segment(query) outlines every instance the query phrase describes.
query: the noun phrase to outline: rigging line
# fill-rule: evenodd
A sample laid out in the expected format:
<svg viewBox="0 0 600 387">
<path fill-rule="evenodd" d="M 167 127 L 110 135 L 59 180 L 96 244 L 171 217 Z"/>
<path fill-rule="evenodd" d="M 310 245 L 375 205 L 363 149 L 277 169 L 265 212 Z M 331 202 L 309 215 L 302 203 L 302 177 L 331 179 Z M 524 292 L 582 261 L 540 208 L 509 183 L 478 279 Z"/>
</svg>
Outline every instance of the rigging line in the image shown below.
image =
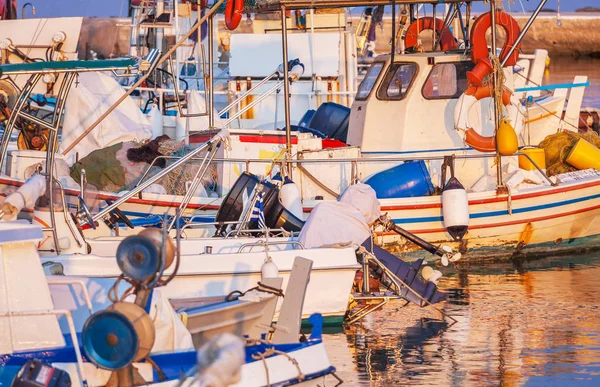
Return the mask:
<svg viewBox="0 0 600 387">
<path fill-rule="evenodd" d="M 534 103 L 549 114 L 559 119 L 559 122 L 563 122 L 579 131 L 579 127 L 576 126 L 572 124 L 556 114 L 556 113 L 551 111 L 547 109 L 536 101 L 534 101 Z M 583 122 L 587 129 L 590 130 L 594 130 L 579 116 L 579 121 Z"/>
</svg>

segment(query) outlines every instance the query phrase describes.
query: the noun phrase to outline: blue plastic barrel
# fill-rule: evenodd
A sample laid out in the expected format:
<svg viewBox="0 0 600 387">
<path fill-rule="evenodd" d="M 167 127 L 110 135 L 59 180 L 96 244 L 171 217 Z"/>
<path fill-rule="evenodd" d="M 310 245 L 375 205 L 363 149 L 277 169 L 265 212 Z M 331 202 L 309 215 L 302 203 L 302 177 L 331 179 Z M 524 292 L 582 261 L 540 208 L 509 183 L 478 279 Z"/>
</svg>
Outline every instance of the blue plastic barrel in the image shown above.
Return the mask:
<svg viewBox="0 0 600 387">
<path fill-rule="evenodd" d="M 410 161 L 388 169 L 375 174 L 366 179 L 364 183 L 369 185 L 377 192 L 377 197 L 382 199 L 389 198 L 396 198 L 426 196 L 432 195 L 435 191 L 428 170 L 423 160 L 417 161 Z"/>
</svg>

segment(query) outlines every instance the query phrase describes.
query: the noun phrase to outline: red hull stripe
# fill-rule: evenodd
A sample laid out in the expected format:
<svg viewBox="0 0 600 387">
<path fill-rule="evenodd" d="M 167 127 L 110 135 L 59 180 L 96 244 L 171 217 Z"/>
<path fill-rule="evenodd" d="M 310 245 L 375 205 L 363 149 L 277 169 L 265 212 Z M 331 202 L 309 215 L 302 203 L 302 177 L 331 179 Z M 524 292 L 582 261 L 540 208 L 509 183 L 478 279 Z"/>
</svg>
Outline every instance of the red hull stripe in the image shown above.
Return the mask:
<svg viewBox="0 0 600 387">
<path fill-rule="evenodd" d="M 271 135 L 240 135 L 239 137 L 240 142 L 249 143 L 272 144 L 285 144 L 286 140 L 285 136 Z M 323 148 L 338 148 L 345 147 L 348 145 L 336 139 L 323 139 L 322 144 Z M 190 135 L 190 143 L 198 144 L 206 142 L 212 138 L 210 135 Z M 297 137 L 292 137 L 291 141 L 293 145 L 296 145 L 298 141 Z"/>
</svg>

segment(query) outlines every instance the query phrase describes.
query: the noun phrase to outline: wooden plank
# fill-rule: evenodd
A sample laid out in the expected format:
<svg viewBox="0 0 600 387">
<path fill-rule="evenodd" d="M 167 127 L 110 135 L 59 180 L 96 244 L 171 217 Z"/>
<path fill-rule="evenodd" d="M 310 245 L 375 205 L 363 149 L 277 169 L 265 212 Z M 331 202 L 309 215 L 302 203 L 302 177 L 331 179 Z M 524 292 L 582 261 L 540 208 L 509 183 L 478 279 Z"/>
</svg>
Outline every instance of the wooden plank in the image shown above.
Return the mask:
<svg viewBox="0 0 600 387">
<path fill-rule="evenodd" d="M 271 341 L 276 344 L 285 343 L 295 343 L 299 341 L 299 335 L 301 323 L 302 312 L 306 291 L 310 278 L 310 274 L 313 262 L 311 260 L 296 256 L 292 269 L 286 289 L 284 299 L 274 333 Z"/>
<path fill-rule="evenodd" d="M 570 126 L 571 124 L 577 128 L 579 125 L 580 113 L 582 105 L 585 89 L 585 87 L 579 87 L 575 88 L 571 88 L 569 94 L 569 98 L 566 109 L 565 113 L 564 120 L 567 125 L 563 127 L 573 130 Z M 576 76 L 573 82 L 574 84 L 583 83 L 587 82 L 587 76 Z"/>
<path fill-rule="evenodd" d="M 279 298 L 278 296 L 274 296 L 263 309 L 263 315 L 259 321 L 253 326 L 251 330 L 247 333 L 250 338 L 256 339 L 260 339 L 262 334 L 270 334 L 271 326 Z M 267 278 L 261 281 L 263 284 L 274 288 L 281 289 L 283 282 L 283 278 L 279 277 L 275 278 Z"/>
</svg>

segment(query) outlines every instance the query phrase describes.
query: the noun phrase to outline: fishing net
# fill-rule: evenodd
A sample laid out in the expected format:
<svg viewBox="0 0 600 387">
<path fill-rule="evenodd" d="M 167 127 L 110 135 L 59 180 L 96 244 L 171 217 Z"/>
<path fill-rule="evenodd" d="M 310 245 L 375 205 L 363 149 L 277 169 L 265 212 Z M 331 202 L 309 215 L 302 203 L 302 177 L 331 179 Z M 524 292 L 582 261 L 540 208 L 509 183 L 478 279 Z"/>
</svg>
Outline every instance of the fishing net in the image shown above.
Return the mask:
<svg viewBox="0 0 600 387">
<path fill-rule="evenodd" d="M 177 161 L 177 159 L 159 160 L 158 165 L 152 167 L 144 177 L 144 174 L 156 156 L 181 156 L 183 152 L 181 142 L 164 136 L 158 139 L 141 143 L 133 142 L 125 142 L 94 151 L 71 167 L 70 174 L 75 181 L 79 181 L 81 170 L 85 169 L 88 182 L 101 191 L 118 192 L 134 188 L 142 178 L 146 181 Z M 175 169 L 155 183 L 158 192 L 171 195 L 184 195 L 187 190 L 186 182 L 191 182 L 201 165 L 202 160 L 191 160 L 185 164 Z M 207 194 L 216 189 L 217 175 L 217 167 L 211 164 L 201 180 L 202 187 Z"/>
<path fill-rule="evenodd" d="M 566 158 L 579 139 L 583 139 L 600 148 L 600 136 L 595 132 L 590 130 L 582 134 L 568 130 L 564 130 L 548 136 L 538 146 L 544 150 L 548 176 L 556 175 L 577 170 L 565 162 Z"/>
</svg>

